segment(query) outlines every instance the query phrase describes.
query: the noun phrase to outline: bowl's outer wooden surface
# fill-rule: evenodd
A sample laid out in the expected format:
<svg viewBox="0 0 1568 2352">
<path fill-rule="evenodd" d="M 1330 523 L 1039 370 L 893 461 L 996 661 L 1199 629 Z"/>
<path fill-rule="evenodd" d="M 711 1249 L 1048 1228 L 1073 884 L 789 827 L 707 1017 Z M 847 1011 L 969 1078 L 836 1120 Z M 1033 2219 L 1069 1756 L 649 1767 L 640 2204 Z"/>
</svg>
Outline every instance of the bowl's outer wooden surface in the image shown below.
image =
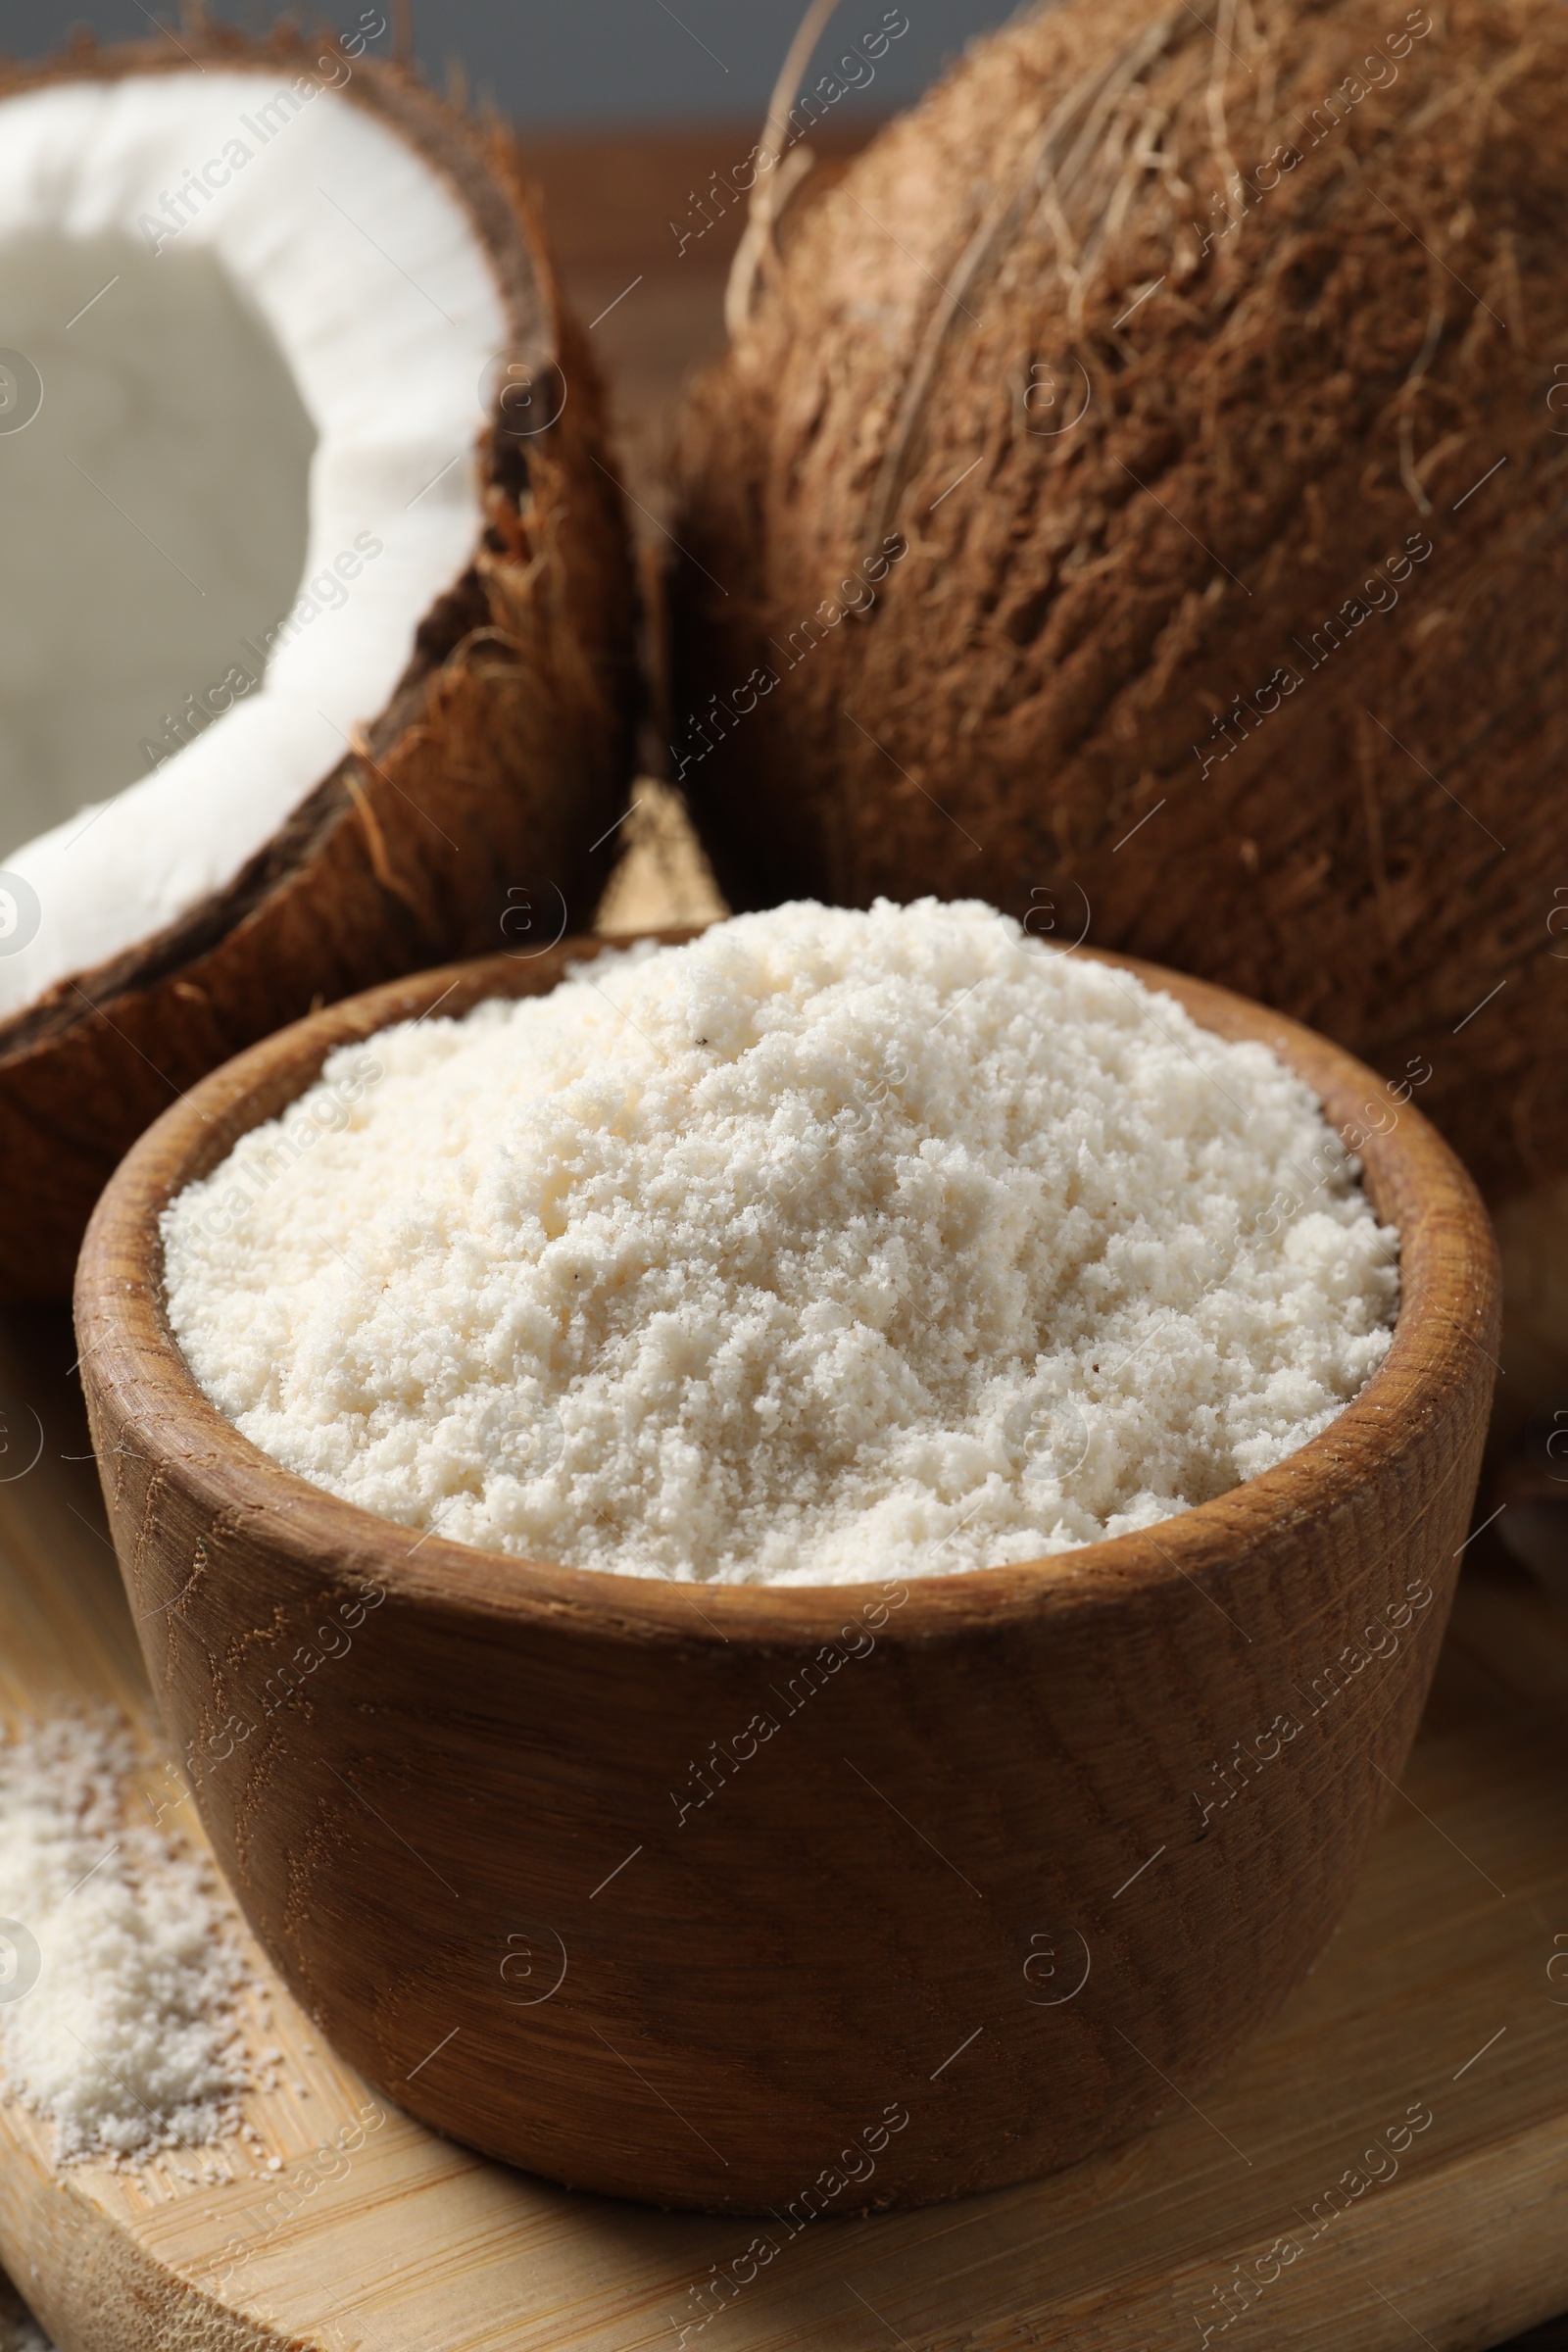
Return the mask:
<svg viewBox="0 0 1568 2352">
<path fill-rule="evenodd" d="M 242 1932 L 247 2047 L 283 2052 L 275 2079 L 245 2095 L 246 2139 L 193 2153 L 176 2149 L 133 2169 L 53 2165 L 51 2129 L 15 2095 L 0 2096 L 0 2252 L 64 2352 L 677 2352 L 682 2329 L 711 2311 L 759 2231 L 777 2251 L 692 2352 L 862 2352 L 903 2339 L 914 2352 L 1177 2352 L 1213 2327 L 1209 2352 L 1410 2352 L 1413 2326 L 1440 2352 L 1475 2352 L 1568 2305 L 1568 2242 L 1560 2224 L 1568 2133 L 1568 1608 L 1531 1585 L 1485 1533 L 1469 1548 L 1421 1733 L 1347 1912 L 1319 1965 L 1196 2108 L 1178 2098 L 1150 2134 L 1045 2179 L 957 2202 L 788 2232 L 777 2223 L 669 2212 L 570 2193 L 443 2140 L 375 2093 L 300 2012 L 252 1937 Z M 106 1702 L 148 1726 L 153 1708 L 69 1367 L 78 1351 L 62 1319 L 0 1313 L 0 1396 L 35 1406 L 48 1443 L 28 1476 L 0 1480 L 0 1730 Z M 149 1729 L 145 1769 L 124 1791 L 128 1812 L 201 1843 L 202 1828 Z M 1303 2256 L 1279 2273 L 1241 2335 L 1219 2336 L 1284 2232 Z M 1381 2136 L 1419 2099 L 1437 2119 L 1393 2164 Z M 333 2147 L 372 2125 L 346 2177 Z"/>
<path fill-rule="evenodd" d="M 1051 1566 L 985 1571 L 909 1586 L 799 1591 L 683 1588 L 501 1558 L 395 1528 L 309 1487 L 253 1449 L 194 1389 L 162 1314 L 157 1217 L 167 1199 L 302 1091 L 331 1047 L 399 1018 L 546 987 L 594 944 L 422 975 L 316 1015 L 218 1071 L 141 1140 L 98 1207 L 76 1298 L 84 1379 L 116 1543 L 152 1679 L 220 1859 L 261 1938 L 307 2008 L 369 2079 L 429 2124 L 555 2179 L 672 2204 L 778 2211 L 794 2227 L 816 2205 L 919 2201 L 1043 2174 L 1150 2123 L 1151 2067 L 1186 2096 L 1278 2007 L 1337 1921 L 1416 1726 L 1446 1619 L 1478 1469 L 1497 1334 L 1495 1251 L 1474 1190 L 1435 1132 L 1338 1049 L 1223 992 L 1136 965 L 1217 1033 L 1264 1038 L 1318 1089 L 1333 1122 L 1379 1122 L 1363 1151 L 1370 1192 L 1402 1232 L 1403 1305 L 1389 1362 L 1327 1434 L 1270 1474 L 1182 1518 Z"/>
</svg>

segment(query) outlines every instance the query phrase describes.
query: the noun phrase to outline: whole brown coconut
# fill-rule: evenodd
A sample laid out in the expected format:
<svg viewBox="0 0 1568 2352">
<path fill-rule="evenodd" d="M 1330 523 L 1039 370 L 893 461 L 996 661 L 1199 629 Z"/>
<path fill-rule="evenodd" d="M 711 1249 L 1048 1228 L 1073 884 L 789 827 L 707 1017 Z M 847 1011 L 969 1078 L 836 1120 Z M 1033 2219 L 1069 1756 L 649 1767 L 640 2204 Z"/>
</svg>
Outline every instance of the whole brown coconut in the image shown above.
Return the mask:
<svg viewBox="0 0 1568 2352">
<path fill-rule="evenodd" d="M 623 514 L 585 341 L 563 307 L 511 137 L 440 102 L 399 64 L 285 28 L 256 44 L 224 29 L 186 25 L 179 39 L 102 51 L 81 40 L 63 61 L 0 72 L 0 102 L 51 89 L 226 69 L 259 73 L 259 98 L 225 129 L 259 146 L 267 114 L 290 140 L 306 100 L 364 112 L 410 146 L 466 220 L 498 290 L 507 331 L 484 422 L 477 389 L 452 464 L 465 462 L 477 432 L 478 479 L 468 555 L 395 651 L 391 700 L 340 734 L 281 825 L 225 881 L 154 933 L 95 963 L 89 956 L 0 1021 L 0 1298 L 68 1296 L 78 1238 L 104 1181 L 136 1135 L 201 1074 L 308 1008 L 405 971 L 515 940 L 522 951 L 589 922 L 606 875 L 589 852 L 624 805 L 636 710 L 633 580 Z M 178 234 L 202 194 L 192 172 L 148 241 Z M 364 246 L 364 270 L 344 296 L 368 301 L 378 262 Z M 378 219 L 360 230 L 377 254 L 392 231 Z"/>
<path fill-rule="evenodd" d="M 1347 1043 L 1438 1119 L 1495 1196 L 1548 1170 L 1568 1147 L 1568 15 L 1555 0 L 1194 2 L 1157 15 L 1145 0 L 1070 0 L 985 39 L 918 109 L 892 123 L 835 184 L 801 198 L 735 311 L 733 350 L 696 391 L 684 438 L 674 610 L 674 771 L 734 903 L 980 895 L 1065 945 L 1084 934 L 1255 994 Z"/>
</svg>

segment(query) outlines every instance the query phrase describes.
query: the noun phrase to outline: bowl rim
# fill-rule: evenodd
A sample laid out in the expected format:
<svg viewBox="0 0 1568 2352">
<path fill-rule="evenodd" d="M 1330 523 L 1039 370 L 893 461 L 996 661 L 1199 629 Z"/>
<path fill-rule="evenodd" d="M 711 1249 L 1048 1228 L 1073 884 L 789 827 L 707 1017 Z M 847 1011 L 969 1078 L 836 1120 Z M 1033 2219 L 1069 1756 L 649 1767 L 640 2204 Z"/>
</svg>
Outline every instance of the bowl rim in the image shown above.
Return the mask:
<svg viewBox="0 0 1568 2352">
<path fill-rule="evenodd" d="M 314 1082 L 328 1052 L 459 999 L 451 1018 L 488 997 L 546 993 L 523 984 L 648 939 L 681 945 L 708 926 L 564 939 L 544 956 L 494 955 L 420 971 L 319 1008 L 236 1054 L 181 1095 L 134 1144 L 99 1198 L 82 1249 L 75 1286 L 76 1336 L 89 1404 L 111 1402 L 115 1425 L 147 1459 L 176 1461 L 178 1483 L 201 1491 L 218 1524 L 240 1508 L 269 1543 L 323 1583 L 372 1575 L 387 1594 L 464 1615 L 537 1622 L 635 1642 L 794 1651 L 819 1648 L 881 1604 L 877 1638 L 903 1643 L 1118 1605 L 1186 1581 L 1218 1610 L 1196 1577 L 1222 1575 L 1285 1527 L 1349 1505 L 1477 1373 L 1465 1350 L 1477 1347 L 1494 1366 L 1500 1288 L 1494 1240 L 1476 1187 L 1438 1130 L 1355 1057 L 1300 1023 L 1217 985 L 1086 944 L 1067 951 L 1128 972 L 1224 1038 L 1263 1042 L 1311 1086 L 1343 1141 L 1361 1113 L 1337 1114 L 1356 1099 L 1391 1121 L 1354 1148 L 1379 1217 L 1399 1226 L 1400 1301 L 1386 1359 L 1327 1429 L 1268 1471 L 1154 1527 L 1032 1560 L 929 1575 L 812 1585 L 686 1583 L 492 1551 L 388 1520 L 313 1484 L 261 1451 L 199 1390 L 164 1311 L 160 1213 L 183 1187 L 221 1162 L 246 1133 L 288 1108 Z M 1417 1518 L 1438 1504 L 1458 1464 L 1421 1498 Z"/>
</svg>

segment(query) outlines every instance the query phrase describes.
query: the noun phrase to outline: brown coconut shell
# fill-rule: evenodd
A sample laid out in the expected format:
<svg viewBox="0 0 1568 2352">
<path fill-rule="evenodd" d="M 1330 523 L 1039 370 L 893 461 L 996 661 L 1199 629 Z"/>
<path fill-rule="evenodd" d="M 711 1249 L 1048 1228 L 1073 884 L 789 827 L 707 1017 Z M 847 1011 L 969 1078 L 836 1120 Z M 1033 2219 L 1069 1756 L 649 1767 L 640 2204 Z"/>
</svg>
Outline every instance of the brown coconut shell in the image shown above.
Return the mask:
<svg viewBox="0 0 1568 2352">
<path fill-rule="evenodd" d="M 683 434 L 673 604 L 673 764 L 733 903 L 980 895 L 1065 944 L 1080 935 L 1224 982 L 1326 1031 L 1416 1095 L 1495 1197 L 1540 1178 L 1568 1152 L 1568 12 L 1550 0 L 1200 0 L 1159 13 L 1145 0 L 1068 0 L 992 35 L 812 201 L 810 186 L 786 217 L 729 354 L 694 394 Z"/>
<path fill-rule="evenodd" d="M 134 1138 L 195 1080 L 244 1047 L 319 1004 L 418 967 L 504 946 L 529 886 L 540 939 L 589 927 L 609 867 L 591 849 L 625 805 L 637 712 L 634 580 L 623 508 L 587 341 L 562 301 L 516 146 L 498 122 L 474 122 L 436 97 L 403 65 L 360 56 L 338 97 L 381 116 L 456 189 L 488 252 L 504 294 L 513 348 L 564 382 L 564 405 L 548 430 L 519 439 L 497 414 L 479 441 L 484 514 L 467 573 L 423 618 L 393 700 L 227 887 L 113 961 L 74 974 L 0 1024 L 0 1298 L 67 1298 L 80 1236 L 101 1187 Z M 182 30 L 183 51 L 166 41 L 101 50 L 79 39 L 63 60 L 0 71 L 0 98 L 60 81 L 187 70 L 187 58 L 322 79 L 332 46 L 285 27 L 258 43 L 217 26 Z"/>
</svg>

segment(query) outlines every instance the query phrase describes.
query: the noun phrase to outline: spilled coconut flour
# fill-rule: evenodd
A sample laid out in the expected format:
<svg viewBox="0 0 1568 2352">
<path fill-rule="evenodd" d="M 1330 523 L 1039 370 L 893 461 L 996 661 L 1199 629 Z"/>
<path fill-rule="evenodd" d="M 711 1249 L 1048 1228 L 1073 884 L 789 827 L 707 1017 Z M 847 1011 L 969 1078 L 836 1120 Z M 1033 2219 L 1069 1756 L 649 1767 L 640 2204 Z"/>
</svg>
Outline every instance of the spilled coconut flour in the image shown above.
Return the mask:
<svg viewBox="0 0 1568 2352">
<path fill-rule="evenodd" d="M 237 2099 L 249 2082 L 236 2008 L 245 1974 L 208 1865 L 126 1809 L 125 1794 L 147 1763 L 119 1719 L 83 1716 L 53 1720 L 0 1745 L 0 2046 L 5 2086 L 55 2127 L 57 2162 L 140 2159 L 161 2148 L 209 2142 L 242 2129 Z"/>
<path fill-rule="evenodd" d="M 984 905 L 927 902 L 861 912 L 799 904 L 726 921 L 685 947 L 608 953 L 548 995 L 397 1027 L 329 1060 L 318 1087 L 171 1205 L 164 1224 L 172 1326 L 202 1389 L 258 1446 L 309 1480 L 396 1522 L 513 1553 L 671 1579 L 817 1585 L 1028 1560 L 1154 1524 L 1260 1474 L 1324 1429 L 1385 1358 L 1398 1291 L 1394 1250 L 1309 1090 L 1260 1045 L 1224 1043 L 1124 973 L 1040 945 Z"/>
</svg>

